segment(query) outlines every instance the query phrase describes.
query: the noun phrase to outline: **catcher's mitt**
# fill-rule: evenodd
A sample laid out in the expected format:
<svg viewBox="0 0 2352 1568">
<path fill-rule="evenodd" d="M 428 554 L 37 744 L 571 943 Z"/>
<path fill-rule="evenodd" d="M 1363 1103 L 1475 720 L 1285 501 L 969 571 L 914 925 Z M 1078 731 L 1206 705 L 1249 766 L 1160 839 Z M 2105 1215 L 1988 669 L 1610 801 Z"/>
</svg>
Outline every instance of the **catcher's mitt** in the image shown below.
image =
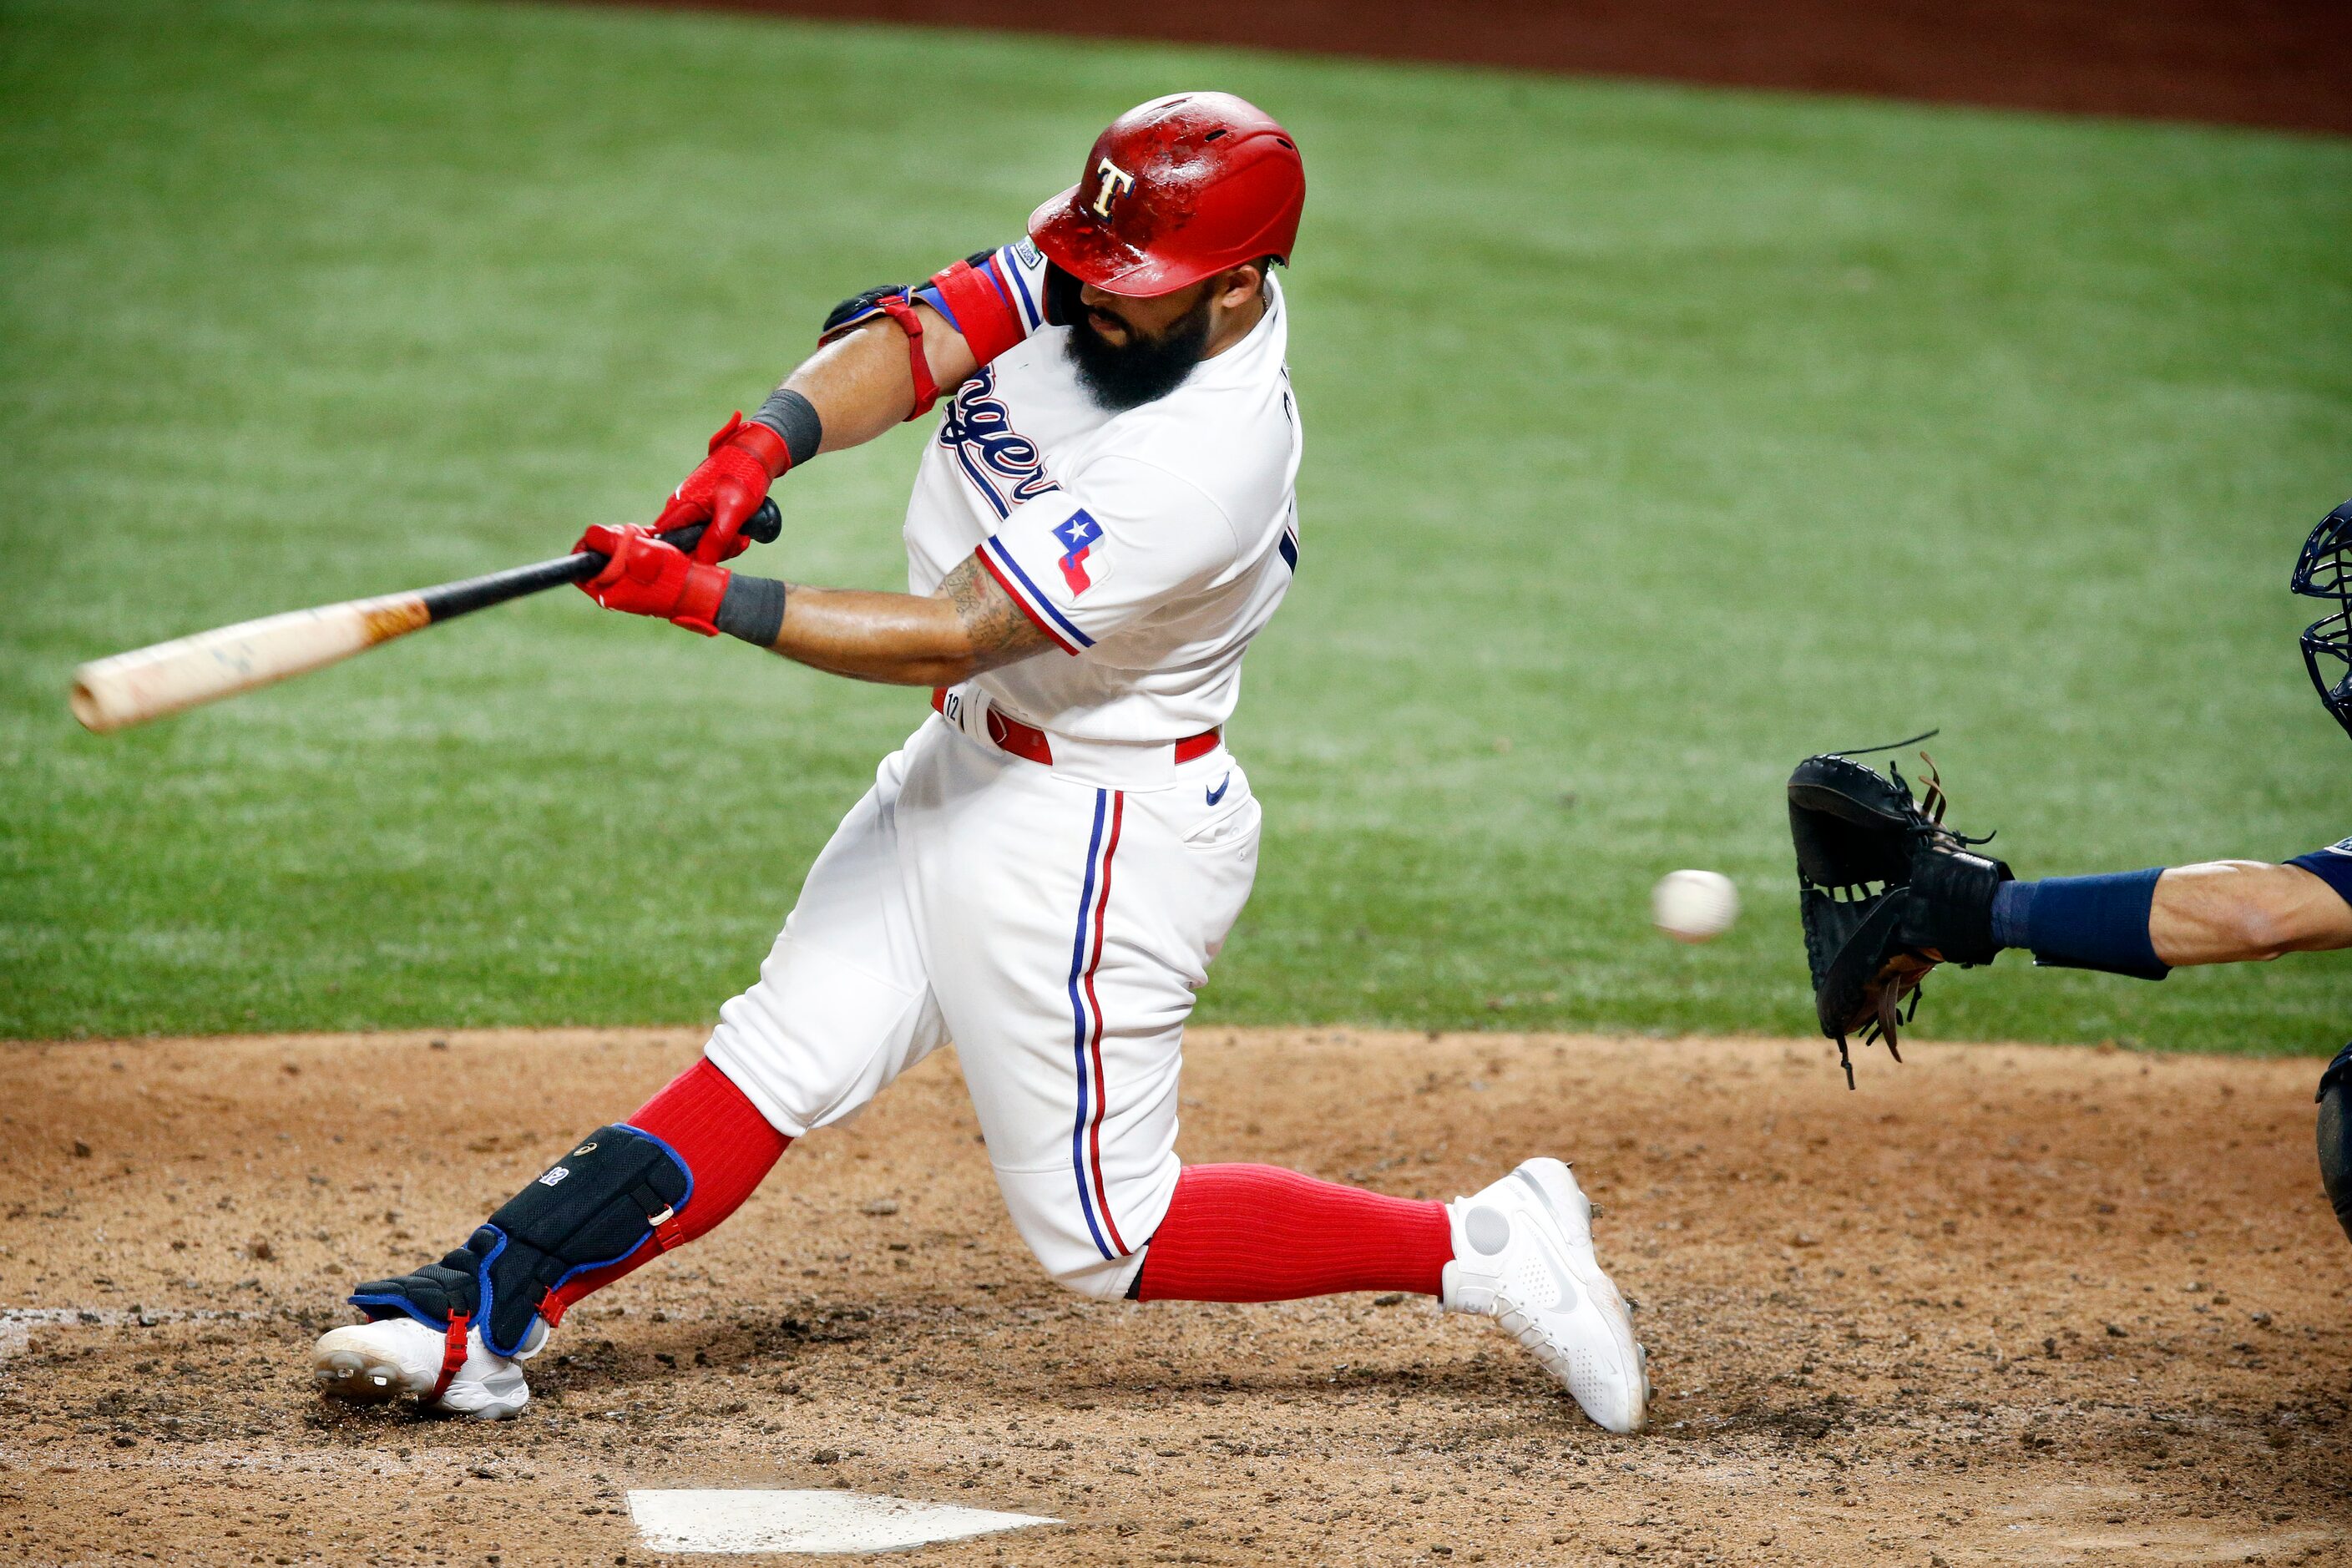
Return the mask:
<svg viewBox="0 0 2352 1568">
<path fill-rule="evenodd" d="M 1847 1037 L 1859 1032 L 1866 1041 L 1883 1038 L 1898 1062 L 1897 1031 L 1916 1012 L 1921 981 L 1938 963 L 1986 963 L 1999 952 L 1990 930 L 1993 891 L 2012 875 L 2005 863 L 1969 852 L 1970 847 L 1989 840 L 1966 838 L 1943 825 L 1946 798 L 1929 758 L 1924 805 L 1892 763 L 1885 776 L 1842 752 L 1811 756 L 1797 767 L 1787 784 L 1790 824 L 1798 864 L 1806 950 L 1822 1033 L 1837 1041 L 1850 1089 L 1853 1082 Z"/>
</svg>

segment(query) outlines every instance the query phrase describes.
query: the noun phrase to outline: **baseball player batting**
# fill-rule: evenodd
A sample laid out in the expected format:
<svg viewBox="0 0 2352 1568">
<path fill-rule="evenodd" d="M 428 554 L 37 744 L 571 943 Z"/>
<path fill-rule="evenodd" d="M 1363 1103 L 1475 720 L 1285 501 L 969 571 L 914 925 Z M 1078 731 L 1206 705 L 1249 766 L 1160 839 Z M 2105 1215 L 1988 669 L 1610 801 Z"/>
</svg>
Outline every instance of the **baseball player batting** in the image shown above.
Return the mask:
<svg viewBox="0 0 2352 1568">
<path fill-rule="evenodd" d="M 932 712 L 880 769 L 816 861 L 755 985 L 725 1004 L 703 1058 L 627 1119 L 594 1129 L 437 1264 L 361 1286 L 350 1299 L 370 1321 L 321 1337 L 313 1367 L 328 1394 L 364 1402 L 413 1394 L 434 1409 L 503 1418 L 527 1405 L 526 1366 L 578 1300 L 722 1222 L 798 1137 L 851 1114 L 934 1049 L 955 1043 L 1003 1197 L 1022 1237 L 1055 1279 L 1096 1299 L 1255 1302 L 1354 1291 L 1415 1291 L 1500 1321 L 1603 1426 L 1639 1429 L 1650 1391 L 1625 1303 L 1594 1258 L 1588 1203 L 1564 1163 L 1538 1158 L 1454 1204 L 1406 1201 L 1261 1165 L 1183 1165 L 1176 1152 L 1181 1036 L 1196 991 L 1252 888 L 1261 819 L 1246 773 L 1223 741 L 1248 645 L 1280 606 L 1299 563 L 1300 416 L 1286 374 L 1286 303 L 1271 268 L 1289 263 L 1306 191 L 1300 152 L 1279 123 L 1234 96 L 1191 92 L 1140 105 L 1101 133 L 1073 186 L 1035 209 L 1025 239 L 958 261 L 919 286 L 870 289 L 833 311 L 817 349 L 748 422 L 731 418 L 653 526 L 709 522 L 690 555 L 635 526 L 592 529 L 580 543 L 611 559 L 583 588 L 604 606 L 744 639 L 823 671 L 929 689 Z M 920 462 L 905 524 L 910 593 L 808 588 L 730 572 L 741 525 L 790 468 L 925 414 L 944 395 L 946 412 Z"/>
<path fill-rule="evenodd" d="M 2029 950 L 2039 965 L 2076 967 L 2159 982 L 2175 967 L 2273 960 L 2289 952 L 2352 949 L 2352 837 L 2281 863 L 2231 859 L 2101 875 L 2023 880 L 1943 823 L 1944 795 L 1933 774 L 1923 806 L 1895 768 L 1885 776 L 1842 752 L 1807 758 L 1788 782 L 1808 955 L 1821 1027 L 1845 1053 L 1849 1035 L 1885 1040 L 1892 1049 L 1927 973 L 1940 963 L 1989 964 L 2006 947 Z M 2352 500 L 2336 508 L 2309 534 L 2289 582 L 2293 592 L 2333 605 L 2301 638 L 2307 668 L 2328 712 L 2352 735 Z M 2339 1221 L 2352 1237 L 2352 1123 L 2346 1106 L 2352 1047 L 2347 1044 L 2323 1073 L 2317 1142 L 2324 1182 Z"/>
</svg>

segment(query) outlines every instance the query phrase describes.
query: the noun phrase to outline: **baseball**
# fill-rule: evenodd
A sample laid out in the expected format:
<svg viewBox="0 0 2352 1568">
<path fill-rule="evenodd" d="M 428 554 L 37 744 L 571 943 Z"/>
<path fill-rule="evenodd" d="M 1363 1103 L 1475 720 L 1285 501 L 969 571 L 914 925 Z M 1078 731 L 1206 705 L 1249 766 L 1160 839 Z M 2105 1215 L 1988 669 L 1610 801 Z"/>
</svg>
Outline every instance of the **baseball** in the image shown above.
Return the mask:
<svg viewBox="0 0 2352 1568">
<path fill-rule="evenodd" d="M 1724 933 L 1737 920 L 1739 905 L 1736 887 L 1728 878 L 1717 872 L 1701 869 L 1676 869 L 1661 878 L 1654 887 L 1651 898 L 1653 921 L 1660 931 L 1680 942 L 1702 943 Z"/>
</svg>

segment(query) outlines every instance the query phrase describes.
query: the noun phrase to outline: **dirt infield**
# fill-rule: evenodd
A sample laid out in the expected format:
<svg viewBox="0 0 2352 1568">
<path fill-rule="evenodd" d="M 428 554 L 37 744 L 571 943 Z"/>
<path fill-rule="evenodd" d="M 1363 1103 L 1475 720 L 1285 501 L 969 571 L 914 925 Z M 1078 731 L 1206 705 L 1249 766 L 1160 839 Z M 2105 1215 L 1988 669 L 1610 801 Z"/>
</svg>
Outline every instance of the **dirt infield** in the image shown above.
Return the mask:
<svg viewBox="0 0 2352 1568">
<path fill-rule="evenodd" d="M 649 1562 L 621 1504 L 630 1486 L 841 1487 L 1060 1517 L 1065 1527 L 916 1552 L 922 1563 L 1969 1563 L 2345 1561 L 2351 1248 L 2317 1197 L 2309 1133 L 2315 1065 L 1921 1043 L 1900 1068 L 1874 1052 L 1851 1095 L 1816 1042 L 1213 1031 L 1192 1041 L 1184 1103 L 1190 1157 L 1267 1159 L 1398 1193 L 1452 1196 L 1535 1151 L 1570 1155 L 1601 1205 L 1602 1257 L 1637 1301 L 1660 1394 L 1656 1429 L 1628 1440 L 1592 1428 L 1492 1326 L 1383 1297 L 1253 1308 L 1088 1303 L 1045 1284 L 1003 1221 L 952 1062 L 928 1063 L 856 1123 L 806 1140 L 733 1223 L 575 1311 L 533 1373 L 541 1400 L 501 1428 L 327 1406 L 310 1394 L 300 1353 L 352 1279 L 409 1266 L 452 1243 L 579 1131 L 626 1110 L 693 1057 L 695 1034 L 602 1031 L 19 1045 L 0 1049 L 0 1556 L 33 1562 Z"/>
<path fill-rule="evenodd" d="M 1137 0 L 1108 0 L 1080 9 L 1040 0 L 1006 0 L 979 7 L 961 0 L 654 0 L 650 2 L 847 19 L 1060 32 L 1686 80 L 1709 83 L 2352 132 L 2352 6 L 2336 0 L 1467 0 L 1435 5 L 1403 0 L 1266 0 L 1248 6 L 1183 7 Z"/>
</svg>

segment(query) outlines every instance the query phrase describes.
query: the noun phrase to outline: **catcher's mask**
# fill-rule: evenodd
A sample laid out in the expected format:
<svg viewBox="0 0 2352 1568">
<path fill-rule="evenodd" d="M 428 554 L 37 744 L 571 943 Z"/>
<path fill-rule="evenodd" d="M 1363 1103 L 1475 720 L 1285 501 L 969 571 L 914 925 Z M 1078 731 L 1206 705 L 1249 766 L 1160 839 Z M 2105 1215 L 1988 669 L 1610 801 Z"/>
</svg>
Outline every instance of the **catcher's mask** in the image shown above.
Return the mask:
<svg viewBox="0 0 2352 1568">
<path fill-rule="evenodd" d="M 2290 583 L 2296 595 L 2335 602 L 2337 608 L 2306 628 L 2301 639 L 2307 669 L 2325 706 L 2348 733 L 2352 735 L 2352 500 L 2336 508 L 2307 538 Z"/>
</svg>

